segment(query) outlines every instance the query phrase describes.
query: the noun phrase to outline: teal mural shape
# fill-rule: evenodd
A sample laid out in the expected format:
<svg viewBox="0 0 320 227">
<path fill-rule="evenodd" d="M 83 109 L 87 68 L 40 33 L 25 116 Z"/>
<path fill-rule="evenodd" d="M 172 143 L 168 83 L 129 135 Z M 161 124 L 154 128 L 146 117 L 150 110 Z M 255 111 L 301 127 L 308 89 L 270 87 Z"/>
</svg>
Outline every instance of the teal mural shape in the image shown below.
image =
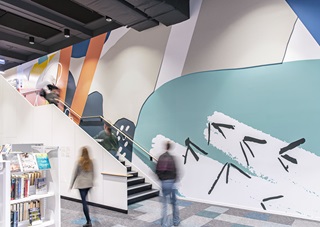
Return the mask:
<svg viewBox="0 0 320 227">
<path fill-rule="evenodd" d="M 214 147 L 208 145 L 203 132 L 207 126 L 207 117 L 212 115 L 216 111 L 223 113 L 243 123 L 283 141 L 290 143 L 304 137 L 307 141 L 299 147 L 320 156 L 319 142 L 320 128 L 320 78 L 319 74 L 320 60 L 307 60 L 280 64 L 240 69 L 199 72 L 180 77 L 165 84 L 158 89 L 147 99 L 142 108 L 138 120 L 134 140 L 147 150 L 151 149 L 153 139 L 158 135 L 162 135 L 184 146 L 185 140 L 189 139 L 207 152 L 208 156 L 222 163 L 232 162 L 229 157 Z M 145 156 L 138 154 L 140 158 Z"/>
</svg>

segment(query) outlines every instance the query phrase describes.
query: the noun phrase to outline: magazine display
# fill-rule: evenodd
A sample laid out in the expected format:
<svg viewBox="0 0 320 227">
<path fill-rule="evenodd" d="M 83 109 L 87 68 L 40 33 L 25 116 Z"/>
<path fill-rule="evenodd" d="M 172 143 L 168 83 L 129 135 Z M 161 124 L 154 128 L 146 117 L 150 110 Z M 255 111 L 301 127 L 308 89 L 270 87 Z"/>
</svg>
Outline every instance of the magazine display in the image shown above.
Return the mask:
<svg viewBox="0 0 320 227">
<path fill-rule="evenodd" d="M 33 155 L 37 158 L 36 159 L 38 166 L 39 170 L 41 170 L 50 169 L 51 167 L 50 162 L 48 156 L 48 154 L 46 153 L 36 153 Z"/>
<path fill-rule="evenodd" d="M 10 171 L 13 172 L 20 172 L 22 171 L 20 161 L 18 157 L 18 153 L 10 153 L 6 156 L 6 160 L 10 160 Z"/>
<path fill-rule="evenodd" d="M 12 149 L 12 145 L 10 144 L 6 144 L 4 145 L 0 145 L 0 154 L 3 155 L 8 155 L 9 153 Z"/>
<path fill-rule="evenodd" d="M 21 153 L 19 154 L 18 154 L 20 161 L 23 173 L 24 172 L 28 172 L 35 171 L 39 170 L 35 156 L 34 157 L 33 153 Z"/>
</svg>

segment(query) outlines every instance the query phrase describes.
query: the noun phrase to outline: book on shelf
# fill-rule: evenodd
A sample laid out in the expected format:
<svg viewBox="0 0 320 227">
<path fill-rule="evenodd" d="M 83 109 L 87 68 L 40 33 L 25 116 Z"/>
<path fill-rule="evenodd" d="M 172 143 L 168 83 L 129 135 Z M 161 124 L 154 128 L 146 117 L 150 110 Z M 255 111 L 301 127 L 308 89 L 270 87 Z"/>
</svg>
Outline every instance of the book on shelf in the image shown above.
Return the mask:
<svg viewBox="0 0 320 227">
<path fill-rule="evenodd" d="M 17 177 L 19 178 L 16 178 L 15 185 L 15 199 L 20 199 L 20 192 L 21 182 L 21 178 Z"/>
<path fill-rule="evenodd" d="M 32 207 L 34 208 L 30 208 L 28 209 L 29 217 L 29 222 L 31 226 L 32 226 L 42 223 L 40 211 L 40 207 Z"/>
<path fill-rule="evenodd" d="M 50 162 L 48 156 L 48 154 L 46 153 L 34 153 L 34 155 L 36 158 L 36 159 L 38 166 L 39 170 L 43 170 L 50 169 L 51 167 Z"/>
<path fill-rule="evenodd" d="M 11 225 L 9 226 L 14 227 L 18 227 L 18 211 L 16 210 L 11 210 L 11 219 L 10 221 Z"/>
<path fill-rule="evenodd" d="M 25 172 L 37 171 L 39 170 L 36 159 L 33 153 L 19 153 L 18 156 L 20 160 L 21 166 L 22 171 Z"/>
<path fill-rule="evenodd" d="M 18 175 L 12 174 L 11 177 L 11 181 L 10 196 L 11 200 L 21 199 L 29 196 L 32 195 L 36 194 L 35 179 L 40 178 L 41 178 L 41 172 L 37 171 L 38 172 L 30 172 Z"/>
<path fill-rule="evenodd" d="M 35 186 L 36 194 L 46 194 L 48 190 L 46 179 L 46 177 L 42 177 L 40 178 L 36 178 L 35 181 Z"/>
<path fill-rule="evenodd" d="M 41 176 L 41 172 L 37 171 L 35 172 L 28 173 L 30 181 L 29 191 L 29 195 L 35 195 L 36 193 L 35 179 L 40 178 Z"/>
<path fill-rule="evenodd" d="M 16 178 L 13 174 L 11 177 L 11 185 L 10 194 L 11 200 L 14 200 L 15 198 L 15 192 Z"/>
<path fill-rule="evenodd" d="M 11 205 L 11 223 L 13 223 L 15 218 L 18 222 L 29 220 L 29 215 L 28 210 L 31 208 L 40 208 L 40 212 L 41 210 L 41 204 L 40 200 L 32 200 L 30 201 L 23 202 L 12 204 Z M 16 213 L 13 213 L 14 212 Z"/>
<path fill-rule="evenodd" d="M 18 157 L 18 153 L 10 152 L 5 158 L 10 161 L 10 171 L 13 172 L 20 172 L 22 171 L 21 166 L 21 165 L 20 161 Z"/>
</svg>

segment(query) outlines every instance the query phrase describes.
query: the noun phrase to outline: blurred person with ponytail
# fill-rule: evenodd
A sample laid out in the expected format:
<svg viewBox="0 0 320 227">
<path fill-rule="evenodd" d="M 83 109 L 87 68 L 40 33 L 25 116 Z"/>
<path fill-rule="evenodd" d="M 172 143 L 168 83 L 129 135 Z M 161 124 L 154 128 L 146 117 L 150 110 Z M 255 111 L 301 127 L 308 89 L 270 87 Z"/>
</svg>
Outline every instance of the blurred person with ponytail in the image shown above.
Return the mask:
<svg viewBox="0 0 320 227">
<path fill-rule="evenodd" d="M 83 227 L 91 227 L 92 225 L 89 213 L 89 210 L 86 198 L 90 189 L 93 187 L 94 173 L 94 168 L 93 164 L 92 159 L 90 159 L 88 147 L 82 147 L 80 151 L 81 155 L 76 165 L 74 173 L 72 179 L 70 189 L 74 188 L 79 190 L 82 202 L 83 207 L 83 211 L 87 222 Z"/>
</svg>

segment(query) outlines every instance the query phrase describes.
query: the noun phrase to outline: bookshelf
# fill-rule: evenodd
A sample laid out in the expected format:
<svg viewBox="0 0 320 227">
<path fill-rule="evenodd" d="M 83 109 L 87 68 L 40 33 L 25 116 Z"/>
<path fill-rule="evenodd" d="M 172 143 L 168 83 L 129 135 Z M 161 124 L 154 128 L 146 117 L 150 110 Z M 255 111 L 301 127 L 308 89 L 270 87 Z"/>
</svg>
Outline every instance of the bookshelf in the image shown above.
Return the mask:
<svg viewBox="0 0 320 227">
<path fill-rule="evenodd" d="M 5 214 L 0 216 L 0 225 L 5 227 L 16 226 L 22 227 L 26 226 L 30 226 L 29 220 L 31 216 L 29 211 L 33 209 L 33 222 L 32 226 L 39 226 L 37 227 L 48 226 L 57 227 L 61 226 L 60 201 L 59 178 L 59 158 L 58 147 L 48 147 L 41 145 L 26 144 L 17 146 L 13 145 L 11 151 L 0 155 L 5 161 L 7 169 L 5 177 L 0 176 L 0 184 L 5 186 L 4 195 L 0 197 L 5 199 L 0 200 L 0 211 Z M 40 155 L 40 159 L 36 158 Z M 13 226 L 11 223 L 15 222 Z"/>
<path fill-rule="evenodd" d="M 10 211 L 7 207 L 9 202 L 10 202 L 10 194 L 9 190 L 0 190 L 0 226 L 4 226 L 5 227 L 10 226 L 10 219 L 7 217 L 10 216 Z M 10 162 L 0 160 L 0 181 L 2 186 L 3 184 L 3 182 L 9 182 L 10 180 Z"/>
</svg>

